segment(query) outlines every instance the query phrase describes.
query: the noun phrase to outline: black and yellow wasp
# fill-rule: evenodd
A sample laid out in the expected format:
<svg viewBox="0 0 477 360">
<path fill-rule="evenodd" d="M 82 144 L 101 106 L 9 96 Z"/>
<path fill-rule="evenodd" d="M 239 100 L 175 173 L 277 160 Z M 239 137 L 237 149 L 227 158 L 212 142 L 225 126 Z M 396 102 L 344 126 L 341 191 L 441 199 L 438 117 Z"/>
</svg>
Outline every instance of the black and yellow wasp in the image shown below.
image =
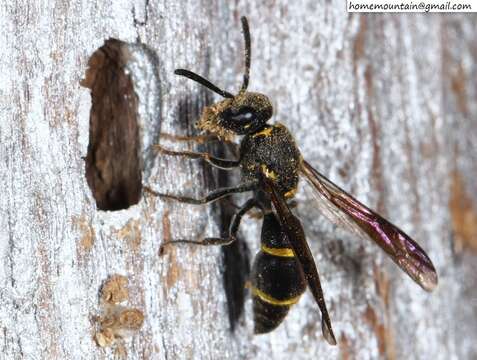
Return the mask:
<svg viewBox="0 0 477 360">
<path fill-rule="evenodd" d="M 289 201 L 294 198 L 300 175 L 304 176 L 313 189 L 319 204 L 325 215 L 343 225 L 347 225 L 360 234 L 375 241 L 392 259 L 402 269 L 425 290 L 430 291 L 437 285 L 437 275 L 432 262 L 420 246 L 401 230 L 352 197 L 313 168 L 302 156 L 292 136 L 283 124 L 271 125 L 267 124 L 273 113 L 271 101 L 263 94 L 247 91 L 249 80 L 251 49 L 250 35 L 247 18 L 241 18 L 245 42 L 245 71 L 241 88 L 237 95 L 222 90 L 204 78 L 188 70 L 178 69 L 175 74 L 184 76 L 197 82 L 220 95 L 226 99 L 205 108 L 197 125 L 199 129 L 207 131 L 226 141 L 236 135 L 242 135 L 238 160 L 220 159 L 205 153 L 171 151 L 161 148 L 163 153 L 174 156 L 182 156 L 193 159 L 203 159 L 213 166 L 223 169 L 241 168 L 242 178 L 240 184 L 235 187 L 217 189 L 201 199 L 197 199 L 161 193 L 145 188 L 151 194 L 191 204 L 206 204 L 235 193 L 252 192 L 252 196 L 236 213 L 231 223 L 228 238 L 206 238 L 201 241 L 179 240 L 175 242 L 209 245 L 228 245 L 235 241 L 241 218 L 253 208 L 259 208 L 263 215 L 260 251 L 256 254 L 251 275 L 255 332 L 260 333 L 270 332 L 280 324 L 287 314 L 291 306 L 297 302 L 308 285 L 321 311 L 323 336 L 331 344 L 337 344 L 326 307 L 318 273 L 300 221 L 290 210 Z"/>
</svg>

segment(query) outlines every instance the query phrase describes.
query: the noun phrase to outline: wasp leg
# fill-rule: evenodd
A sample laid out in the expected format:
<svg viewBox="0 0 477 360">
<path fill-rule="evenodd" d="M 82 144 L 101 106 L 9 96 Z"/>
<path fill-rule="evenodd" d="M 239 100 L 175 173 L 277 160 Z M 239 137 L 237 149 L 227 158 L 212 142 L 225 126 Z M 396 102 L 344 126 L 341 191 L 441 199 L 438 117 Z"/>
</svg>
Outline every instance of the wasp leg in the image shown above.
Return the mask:
<svg viewBox="0 0 477 360">
<path fill-rule="evenodd" d="M 159 138 L 172 141 L 181 142 L 186 142 L 191 141 L 200 144 L 210 143 L 215 142 L 219 142 L 226 145 L 229 150 L 235 155 L 238 156 L 239 154 L 240 145 L 231 140 L 221 139 L 215 135 L 210 135 L 212 134 L 190 136 L 176 135 L 165 133 L 161 133 Z"/>
<path fill-rule="evenodd" d="M 192 141 L 201 144 L 208 142 L 216 141 L 220 141 L 220 140 L 217 136 L 213 135 L 201 135 L 191 136 L 181 135 L 177 135 L 166 133 L 161 133 L 160 136 L 161 139 L 165 139 L 173 141 L 182 142 Z"/>
<path fill-rule="evenodd" d="M 256 201 L 252 198 L 247 201 L 238 211 L 234 216 L 231 222 L 228 232 L 228 238 L 215 238 L 213 237 L 205 238 L 201 241 L 184 240 L 184 239 L 175 240 L 164 243 L 161 247 L 161 253 L 165 245 L 173 245 L 181 243 L 206 246 L 213 245 L 229 245 L 236 241 L 236 236 L 243 216 L 254 207 L 257 205 Z"/>
<path fill-rule="evenodd" d="M 213 166 L 218 168 L 227 170 L 235 168 L 239 166 L 240 162 L 239 160 L 232 160 L 222 159 L 214 157 L 207 153 L 196 152 L 186 151 L 174 151 L 163 148 L 161 145 L 155 145 L 154 147 L 158 150 L 164 154 L 172 156 L 180 156 L 192 159 L 202 159 L 206 161 Z"/>
<path fill-rule="evenodd" d="M 256 181 L 251 183 L 247 183 L 234 187 L 219 188 L 211 192 L 203 198 L 198 199 L 187 197 L 161 193 L 155 191 L 146 186 L 142 189 L 147 192 L 155 196 L 172 199 L 181 202 L 191 204 L 197 204 L 197 205 L 210 203 L 215 201 L 223 197 L 236 193 L 240 193 L 254 190 L 257 186 Z"/>
</svg>

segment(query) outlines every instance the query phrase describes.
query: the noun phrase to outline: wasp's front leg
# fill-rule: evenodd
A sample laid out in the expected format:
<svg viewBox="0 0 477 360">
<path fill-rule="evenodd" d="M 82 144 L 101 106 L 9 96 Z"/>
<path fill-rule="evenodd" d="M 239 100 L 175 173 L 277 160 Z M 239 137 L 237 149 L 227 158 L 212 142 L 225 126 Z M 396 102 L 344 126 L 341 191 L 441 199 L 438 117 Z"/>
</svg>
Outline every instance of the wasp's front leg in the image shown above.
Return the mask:
<svg viewBox="0 0 477 360">
<path fill-rule="evenodd" d="M 220 141 L 220 140 L 217 136 L 209 134 L 203 135 L 193 135 L 189 136 L 185 135 L 177 135 L 165 133 L 161 133 L 159 138 L 163 139 L 180 142 L 195 142 L 201 144 L 214 141 Z"/>
<path fill-rule="evenodd" d="M 258 184 L 254 182 L 249 183 L 241 184 L 235 187 L 231 187 L 221 188 L 214 190 L 204 197 L 199 199 L 182 196 L 175 195 L 171 194 L 160 193 L 153 190 L 147 186 L 143 187 L 144 191 L 158 197 L 172 199 L 180 202 L 199 205 L 213 202 L 221 198 L 232 194 L 245 192 L 252 191 L 256 189 Z"/>
<path fill-rule="evenodd" d="M 208 153 L 201 152 L 183 151 L 175 151 L 163 148 L 161 145 L 155 145 L 154 147 L 159 151 L 164 154 L 172 156 L 179 156 L 188 158 L 193 159 L 202 159 L 204 160 L 213 166 L 221 169 L 228 170 L 236 168 L 239 166 L 240 162 L 239 160 L 231 160 L 218 158 L 214 157 Z"/>
</svg>

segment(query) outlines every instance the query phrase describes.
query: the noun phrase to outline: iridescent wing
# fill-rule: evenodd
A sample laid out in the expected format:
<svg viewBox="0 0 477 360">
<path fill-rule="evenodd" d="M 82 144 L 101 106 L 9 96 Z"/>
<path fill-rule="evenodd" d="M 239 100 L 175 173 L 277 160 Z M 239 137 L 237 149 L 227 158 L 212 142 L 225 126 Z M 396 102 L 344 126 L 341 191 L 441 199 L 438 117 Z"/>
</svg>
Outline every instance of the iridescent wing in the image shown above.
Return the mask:
<svg viewBox="0 0 477 360">
<path fill-rule="evenodd" d="M 301 167 L 301 172 L 313 189 L 320 207 L 325 215 L 333 221 L 366 238 L 371 239 L 385 251 L 398 266 L 426 291 L 432 291 L 438 283 L 437 273 L 430 259 L 421 247 L 404 232 L 354 198 L 329 180 L 317 171 L 304 160 Z"/>
<path fill-rule="evenodd" d="M 294 216 L 284 198 L 275 188 L 273 182 L 264 176 L 264 180 L 266 185 L 265 189 L 269 193 L 280 222 L 282 229 L 287 236 L 294 253 L 310 289 L 318 305 L 322 315 L 322 333 L 326 340 L 332 345 L 336 345 L 336 340 L 332 328 L 331 323 L 325 302 L 317 269 L 311 252 L 306 241 L 304 232 L 301 224 L 298 218 Z"/>
</svg>

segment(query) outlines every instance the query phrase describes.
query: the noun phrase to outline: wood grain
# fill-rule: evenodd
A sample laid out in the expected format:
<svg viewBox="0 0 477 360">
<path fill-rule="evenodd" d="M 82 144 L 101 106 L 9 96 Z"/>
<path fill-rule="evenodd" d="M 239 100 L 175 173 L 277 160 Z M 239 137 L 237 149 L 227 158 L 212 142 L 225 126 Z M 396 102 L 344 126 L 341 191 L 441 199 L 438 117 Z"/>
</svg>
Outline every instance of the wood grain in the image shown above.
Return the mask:
<svg viewBox="0 0 477 360">
<path fill-rule="evenodd" d="M 0 359 L 113 359 L 114 349 L 96 347 L 91 316 L 99 313 L 101 284 L 114 273 L 129 278 L 129 305 L 144 312 L 144 323 L 139 333 L 125 339 L 129 359 L 308 359 L 312 358 L 347 359 L 471 359 L 477 357 L 477 255 L 467 247 L 455 253 L 455 220 L 449 206 L 456 172 L 470 207 L 477 208 L 476 164 L 477 112 L 477 19 L 476 15 L 388 14 L 359 15 L 345 13 L 344 4 L 310 1 L 225 2 L 196 0 L 97 2 L 74 0 L 67 2 L 4 2 L 0 7 L 0 186 L 3 191 L 0 200 Z M 318 308 L 308 292 L 289 314 L 284 324 L 270 335 L 254 337 L 250 299 L 245 300 L 245 312 L 231 333 L 223 281 L 223 257 L 220 249 L 179 246 L 158 254 L 162 241 L 172 238 L 197 238 L 221 233 L 225 217 L 217 207 L 188 206 L 143 196 L 137 204 L 120 211 L 99 211 L 86 178 L 84 161 L 89 143 L 91 100 L 89 90 L 81 86 L 91 56 L 109 37 L 128 43 L 132 58 L 128 66 L 137 99 L 139 152 L 143 183 L 157 190 L 198 196 L 223 183 L 223 172 L 210 171 L 205 164 L 156 155 L 153 146 L 160 131 L 177 135 L 196 135 L 193 125 L 211 95 L 195 84 L 172 75 L 179 66 L 199 72 L 230 92 L 237 91 L 243 73 L 240 15 L 248 15 L 251 28 L 253 52 L 250 89 L 266 93 L 275 103 L 275 120 L 284 123 L 294 133 L 305 158 L 328 177 L 405 230 L 427 251 L 439 272 L 440 284 L 435 293 L 427 294 L 404 275 L 372 244 L 363 242 L 329 224 L 314 207 L 305 185 L 300 189 L 297 214 L 302 220 L 311 248 L 320 269 L 325 296 L 339 345 L 331 348 L 322 338 Z M 257 251 L 260 220 L 246 217 L 240 231 L 252 255 Z M 176 149 L 217 150 L 212 146 L 161 139 L 161 145 Z M 226 182 L 237 183 L 239 174 L 232 174 Z"/>
</svg>

